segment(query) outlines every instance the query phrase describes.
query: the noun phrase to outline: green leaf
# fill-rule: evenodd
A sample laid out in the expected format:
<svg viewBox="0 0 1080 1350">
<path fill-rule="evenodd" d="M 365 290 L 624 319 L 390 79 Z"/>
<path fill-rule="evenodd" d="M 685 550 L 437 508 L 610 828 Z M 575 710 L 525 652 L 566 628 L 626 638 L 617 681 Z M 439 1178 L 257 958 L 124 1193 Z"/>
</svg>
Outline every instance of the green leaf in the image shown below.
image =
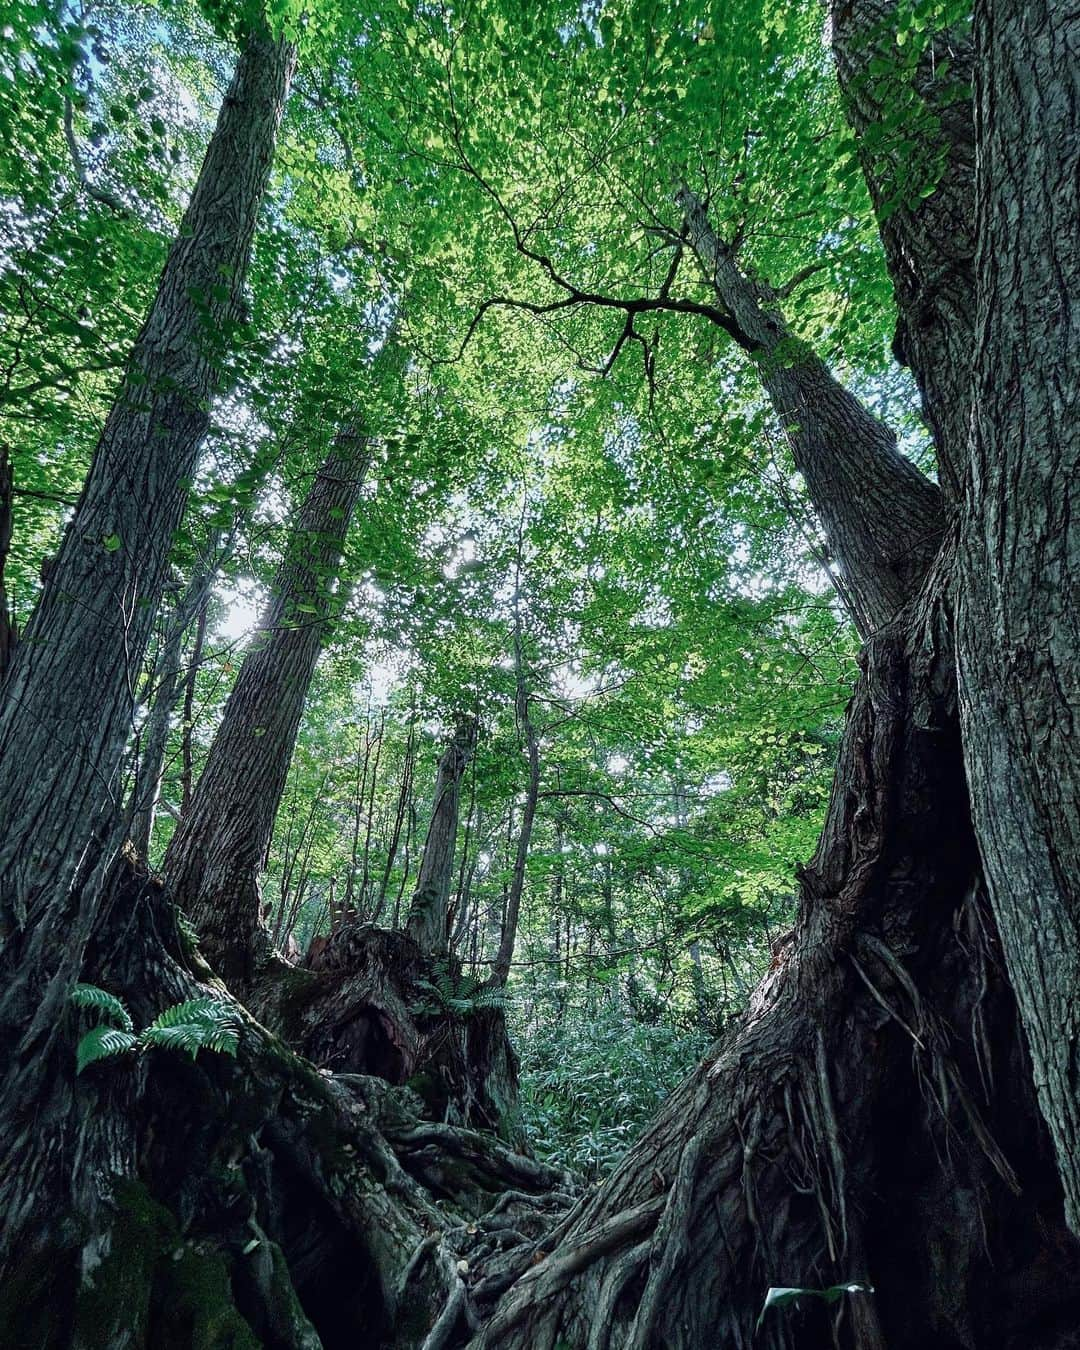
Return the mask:
<svg viewBox="0 0 1080 1350">
<path fill-rule="evenodd" d="M 757 1328 L 761 1326 L 766 1312 L 771 1308 L 782 1308 L 796 1303 L 801 1297 L 812 1297 L 828 1303 L 834 1303 L 844 1296 L 859 1293 L 873 1294 L 874 1290 L 871 1285 L 860 1282 L 853 1282 L 820 1289 L 801 1287 L 769 1287 L 763 1306 L 757 1322 Z"/>
<path fill-rule="evenodd" d="M 70 1001 L 77 1007 L 94 1009 L 102 1013 L 128 1032 L 133 1032 L 133 1024 L 127 1009 L 120 999 L 107 991 L 91 984 L 75 983 L 69 995 Z"/>
<path fill-rule="evenodd" d="M 114 533 L 102 539 L 102 545 L 107 552 L 112 553 L 119 549 L 122 541 L 118 534 Z"/>
<path fill-rule="evenodd" d="M 239 1024 L 234 1007 L 219 1000 L 202 998 L 180 1003 L 164 1010 L 141 1034 L 140 1041 L 144 1046 L 170 1049 L 188 1053 L 194 1059 L 201 1048 L 231 1055 L 236 1055 L 239 1037 Z"/>
<path fill-rule="evenodd" d="M 137 1038 L 131 1032 L 113 1027 L 102 1025 L 92 1029 L 80 1039 L 76 1052 L 76 1063 L 77 1073 L 81 1074 L 88 1065 L 106 1058 L 114 1057 L 135 1048 L 138 1043 Z"/>
</svg>

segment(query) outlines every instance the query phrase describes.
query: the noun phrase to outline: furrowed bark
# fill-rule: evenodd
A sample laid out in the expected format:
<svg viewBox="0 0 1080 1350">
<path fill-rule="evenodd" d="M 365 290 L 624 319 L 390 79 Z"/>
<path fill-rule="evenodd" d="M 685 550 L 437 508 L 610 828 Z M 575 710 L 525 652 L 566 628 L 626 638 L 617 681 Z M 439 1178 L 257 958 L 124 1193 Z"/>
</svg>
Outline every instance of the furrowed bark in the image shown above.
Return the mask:
<svg viewBox="0 0 1080 1350">
<path fill-rule="evenodd" d="M 1047 3 L 988 3 L 975 6 L 979 298 L 970 473 L 963 513 L 958 619 L 958 647 L 966 762 L 976 826 L 992 900 L 1034 1065 L 1042 1110 L 1055 1144 L 1070 1224 L 1080 1232 L 1080 864 L 1080 758 L 1075 749 L 1080 701 L 1080 256 L 1080 20 L 1065 7 Z"/>
<path fill-rule="evenodd" d="M 713 232 L 701 202 L 685 187 L 676 195 L 689 227 L 692 246 L 720 302 L 739 327 L 758 364 L 762 382 L 788 438 L 794 458 L 841 568 L 859 632 L 865 637 L 890 622 L 918 590 L 940 545 L 944 524 L 940 491 L 898 452 L 894 433 L 870 414 L 791 333 L 768 289 L 741 272 L 731 251 Z"/>
<path fill-rule="evenodd" d="M 967 22 L 934 34 L 924 46 L 919 32 L 906 32 L 903 44 L 896 39 L 905 14 L 896 0 L 830 0 L 831 46 L 848 119 L 856 137 L 860 162 L 872 198 L 895 295 L 899 318 L 893 353 L 913 371 L 920 391 L 924 416 L 935 440 L 940 482 L 948 502 L 956 502 L 966 465 L 975 315 L 975 144 L 970 84 L 973 72 L 973 47 Z"/>
<path fill-rule="evenodd" d="M 228 337 L 239 319 L 253 233 L 268 179 L 278 125 L 295 62 L 292 47 L 260 30 L 246 39 L 188 208 L 101 437 L 73 520 L 7 678 L 0 722 L 0 923 L 5 934 L 48 930 L 53 952 L 56 932 L 69 926 L 67 895 L 79 868 L 89 865 L 88 843 L 116 811 L 120 769 L 133 722 L 138 676 L 165 581 L 172 538 L 181 518 Z"/>
<path fill-rule="evenodd" d="M 439 760 L 430 822 L 405 929 L 426 956 L 439 958 L 446 955 L 448 943 L 448 910 L 459 821 L 461 781 L 475 748 L 477 725 L 475 719 L 467 718 L 460 722 Z"/>
<path fill-rule="evenodd" d="M 370 458 L 370 438 L 352 424 L 340 431 L 303 504 L 273 587 L 272 597 L 246 654 L 191 802 L 167 849 L 163 870 L 176 896 L 197 926 L 209 961 L 230 986 L 239 989 L 249 981 L 270 940 L 261 923 L 259 877 L 265 864 L 308 689 L 327 634 L 336 578 L 346 535 Z"/>
<path fill-rule="evenodd" d="M 46 1093 L 32 1102 L 3 1101 L 2 1220 L 23 1235 L 3 1248 L 0 1312 L 5 1342 L 51 1350 L 131 1350 L 135 1347 L 324 1350 L 360 1345 L 387 1350 L 416 1350 L 453 1303 L 452 1331 L 464 1310 L 457 1249 L 464 1242 L 497 1243 L 482 1215 L 505 1192 L 504 1214 L 551 1213 L 533 1193 L 566 1190 L 567 1177 L 474 1133 L 420 1120 L 413 1096 L 366 1076 L 328 1077 L 290 1051 L 236 1005 L 239 1039 L 236 1058 L 202 1049 L 195 1060 L 164 1048 L 101 1062 L 77 1078 L 74 1071 L 75 1014 L 66 1014 L 63 1045 Z M 88 977 L 123 998 L 140 1028 L 168 1006 L 203 996 L 228 997 L 185 938 L 166 890 L 119 860 L 110 877 L 86 963 Z"/>
<path fill-rule="evenodd" d="M 776 947 L 772 968 L 735 1033 L 714 1048 L 608 1180 L 525 1259 L 471 1350 L 570 1345 L 588 1350 L 687 1350 L 831 1345 L 858 1350 L 993 1346 L 998 1350 L 1055 1350 L 1068 1344 L 1080 1312 L 1079 1246 L 1063 1224 L 1060 1187 L 1038 1115 L 1011 993 L 1003 977 L 968 811 L 956 707 L 948 610 L 936 585 L 922 606 L 871 641 L 853 702 L 821 845 L 801 877 L 798 925 Z M 831 1306 L 811 1298 L 759 1318 L 769 1287 L 825 1288 L 854 1281 L 872 1283 L 875 1294 L 854 1294 Z"/>
</svg>

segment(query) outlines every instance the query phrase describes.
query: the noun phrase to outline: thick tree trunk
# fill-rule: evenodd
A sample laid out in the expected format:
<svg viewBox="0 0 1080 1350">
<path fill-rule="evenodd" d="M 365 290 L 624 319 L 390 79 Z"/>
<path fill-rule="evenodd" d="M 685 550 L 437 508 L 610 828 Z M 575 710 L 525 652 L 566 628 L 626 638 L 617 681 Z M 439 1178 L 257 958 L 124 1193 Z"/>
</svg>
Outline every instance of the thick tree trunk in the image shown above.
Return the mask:
<svg viewBox="0 0 1080 1350">
<path fill-rule="evenodd" d="M 426 956 L 437 958 L 445 956 L 448 944 L 448 911 L 459 822 L 461 781 L 475 748 L 477 725 L 474 718 L 464 718 L 458 725 L 439 760 L 430 821 L 421 860 L 417 881 L 406 924 L 406 931 Z"/>
<path fill-rule="evenodd" d="M 958 635 L 965 755 L 979 843 L 1010 974 L 1028 1039 L 1042 1108 L 1055 1144 L 1070 1223 L 1080 1233 L 1080 771 L 1076 743 L 1080 690 L 1080 163 L 1080 18 L 1061 5 L 984 3 L 976 6 L 979 283 L 971 469 L 963 512 Z"/>
<path fill-rule="evenodd" d="M 370 439 L 356 426 L 340 431 L 304 502 L 273 587 L 272 597 L 247 651 L 191 802 L 167 849 L 163 870 L 175 895 L 198 928 L 205 953 L 213 967 L 236 991 L 245 988 L 270 943 L 261 919 L 259 881 L 266 860 L 308 690 L 328 629 L 337 573 L 346 535 L 370 457 Z"/>
<path fill-rule="evenodd" d="M 120 766 L 134 724 L 135 688 L 167 573 L 172 537 L 180 521 L 228 338 L 239 322 L 251 242 L 272 159 L 276 134 L 294 63 L 293 49 L 259 30 L 246 40 L 187 210 L 100 440 L 78 507 L 7 678 L 0 720 L 0 918 L 4 931 L 36 929 L 51 904 L 63 904 L 77 873 L 90 865 L 88 842 L 115 812 Z M 52 772 L 26 773 L 27 764 L 56 766 Z M 64 926 L 55 915 L 44 926 L 52 933 Z"/>
<path fill-rule="evenodd" d="M 135 688 L 167 572 L 172 535 L 179 524 L 217 380 L 223 348 L 237 321 L 259 207 L 268 181 L 276 134 L 294 63 L 291 46 L 258 30 L 245 42 L 187 211 L 100 439 L 78 507 L 5 684 L 0 721 L 0 1039 L 5 1049 L 0 1098 L 0 1268 L 40 1255 L 57 1223 L 85 1225 L 91 1233 L 110 1158 L 129 1176 L 135 1171 L 130 1139 L 137 1123 L 114 1109 L 96 1122 L 93 1106 L 72 1087 L 66 1008 L 70 986 L 84 968 L 86 948 L 112 895 L 106 883 L 120 841 L 117 791 L 136 698 Z"/>
<path fill-rule="evenodd" d="M 381 929 L 355 921 L 344 923 L 308 954 L 304 971 L 287 986 L 272 1015 L 289 1041 L 317 1064 L 338 1073 L 369 1073 L 417 1092 L 427 1118 L 489 1130 L 518 1147 L 525 1144 L 518 1103 L 518 1059 L 509 1039 L 503 1008 L 482 997 L 479 1003 L 455 996 L 463 988 L 460 963 L 450 960 L 434 964 L 407 933 Z"/>
<path fill-rule="evenodd" d="M 949 503 L 957 501 L 967 459 L 975 311 L 974 129 L 969 85 L 973 74 L 973 47 L 966 20 L 936 35 L 920 50 L 920 34 L 912 30 L 903 44 L 896 39 L 906 11 L 895 0 L 829 0 L 832 48 L 847 115 L 858 142 L 860 162 L 874 203 L 899 315 L 894 351 L 899 361 L 911 367 L 920 389 L 924 416 L 934 437 L 941 485 Z"/>
<path fill-rule="evenodd" d="M 788 438 L 794 459 L 842 572 L 845 591 L 861 634 L 866 637 L 892 620 L 903 605 L 915 595 L 941 542 L 944 526 L 940 491 L 897 451 L 895 433 L 871 415 L 861 403 L 833 377 L 823 363 L 789 332 L 770 290 L 741 271 L 732 252 L 713 232 L 700 201 L 685 187 L 676 195 L 689 227 L 691 244 L 722 306 L 739 327 L 758 364 L 762 381 Z"/>
<path fill-rule="evenodd" d="M 466 1295 L 456 1249 L 465 1241 L 492 1251 L 508 1230 L 537 1237 L 569 1178 L 472 1132 L 420 1120 L 411 1096 L 370 1078 L 319 1074 L 236 1007 L 240 1041 L 236 1059 L 204 1050 L 193 1060 L 165 1048 L 104 1062 L 74 1077 L 74 1014 L 65 1016 L 64 1052 L 45 1094 L 31 1103 L 5 1103 L 3 1198 L 22 1193 L 19 1210 L 4 1209 L 4 1220 L 25 1238 L 6 1248 L 0 1299 L 4 1343 L 44 1350 L 257 1350 L 342 1350 L 357 1346 L 415 1350 L 443 1317 L 449 1332 L 460 1320 Z M 186 940 L 166 891 L 120 863 L 112 874 L 85 970 L 92 980 L 124 997 L 138 1027 L 177 1002 L 223 992 Z M 34 1146 L 43 1133 L 55 1142 L 47 1151 Z"/>
</svg>

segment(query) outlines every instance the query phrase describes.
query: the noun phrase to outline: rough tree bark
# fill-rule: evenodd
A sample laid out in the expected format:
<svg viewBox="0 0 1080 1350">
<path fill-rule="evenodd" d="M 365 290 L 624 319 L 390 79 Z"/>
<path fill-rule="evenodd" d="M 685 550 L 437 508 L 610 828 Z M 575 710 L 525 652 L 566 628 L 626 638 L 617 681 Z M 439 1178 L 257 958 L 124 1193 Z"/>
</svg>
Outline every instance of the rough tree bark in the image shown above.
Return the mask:
<svg viewBox="0 0 1080 1350">
<path fill-rule="evenodd" d="M 405 930 L 427 957 L 440 958 L 446 955 L 448 944 L 448 911 L 459 822 L 461 781 L 475 748 L 477 725 L 474 718 L 462 718 L 439 760 L 431 816 Z"/>
<path fill-rule="evenodd" d="M 1066 297 L 1077 293 L 1077 28 L 1062 10 L 989 1 L 977 9 L 979 216 L 950 238 L 950 215 L 970 199 L 969 110 L 939 122 L 947 175 L 923 208 L 892 213 L 882 228 L 905 330 L 903 347 L 919 381 L 950 496 L 963 486 L 963 513 L 917 598 L 868 642 L 819 852 L 801 877 L 799 915 L 741 1027 L 707 1058 L 608 1182 L 544 1244 L 545 1257 L 525 1269 L 472 1345 L 634 1347 L 851 1345 L 857 1347 L 1062 1347 L 1073 1344 L 1080 1307 L 1076 1213 L 1075 991 L 1077 970 L 1076 759 L 1067 750 L 1077 675 L 1076 586 L 1076 324 Z M 889 457 L 855 469 L 844 444 L 825 441 L 818 473 L 799 434 L 830 420 L 831 398 L 798 422 L 792 448 L 850 580 L 874 557 L 882 522 L 860 513 L 841 485 L 877 477 Z M 768 310 L 768 296 L 752 296 L 691 216 L 692 235 L 716 269 L 718 297 L 746 329 Z M 869 1279 L 877 1293 L 770 1312 L 754 1331 L 767 1286 L 815 1286 Z M 836 5 L 841 80 L 852 100 L 862 76 L 843 64 L 890 5 Z M 979 301 L 974 343 L 963 272 L 977 233 Z M 881 166 L 863 145 L 863 162 L 877 202 L 883 203 Z M 864 595 L 863 612 L 891 590 L 887 573 Z M 781 413 L 787 396 L 764 368 L 763 379 Z M 993 914 L 998 915 L 1010 977 L 1006 981 Z M 865 127 L 873 111 L 852 106 L 852 124 Z M 957 664 L 963 687 L 963 736 L 957 698 Z M 964 436 L 976 408 L 971 455 Z"/>
<path fill-rule="evenodd" d="M 713 1050 L 611 1177 L 545 1235 L 499 1200 L 479 1223 L 460 1220 L 494 1186 L 557 1187 L 559 1179 L 462 1131 L 415 1120 L 405 1098 L 348 1075 L 329 1082 L 246 1022 L 237 1063 L 205 1057 L 167 1073 L 156 1063 L 74 1084 L 70 1065 L 35 1081 L 7 1073 L 0 1194 L 6 1241 L 3 1326 L 25 1344 L 111 1346 L 205 1344 L 208 1307 L 219 1341 L 301 1347 L 366 1344 L 443 1350 L 485 1317 L 474 1347 L 697 1350 L 712 1346 L 1058 1350 L 1075 1343 L 1080 1316 L 1080 1246 L 1065 1224 L 1075 1090 L 1065 980 L 1075 980 L 1075 762 L 1064 739 L 1076 672 L 1075 614 L 1063 611 L 1062 589 L 1074 580 L 1075 456 L 1075 318 L 1065 302 L 1076 290 L 1076 35 L 1061 7 L 979 0 L 975 29 L 979 145 L 976 421 L 960 519 L 925 579 L 909 560 L 932 552 L 918 531 L 932 497 L 893 464 L 886 437 L 866 436 L 868 504 L 847 444 L 822 445 L 817 490 L 855 495 L 815 501 L 851 576 L 864 564 L 863 619 L 874 629 L 851 708 L 821 846 L 801 877 L 799 917 L 737 1032 Z M 201 990 L 199 955 L 185 949 L 164 893 L 118 866 L 100 894 L 89 968 L 146 1015 Z M 877 1293 L 771 1312 L 754 1332 L 766 1286 L 871 1280 Z M 816 420 L 799 426 L 854 427 L 847 404 L 802 359 L 787 371 Z M 902 551 L 862 536 L 900 519 Z M 983 858 L 1010 970 L 1007 981 L 983 881 Z M 895 511 L 881 515 L 884 482 L 896 489 Z M 84 812 L 80 838 L 88 838 L 98 807 Z M 1051 1132 L 1037 1109 L 1038 1081 Z"/>
<path fill-rule="evenodd" d="M 829 7 L 832 52 L 848 119 L 856 136 L 860 161 L 880 225 L 880 233 L 893 283 L 898 315 L 894 352 L 898 360 L 911 367 L 919 387 L 924 417 L 933 435 L 941 487 L 949 504 L 957 500 L 967 458 L 975 301 L 974 133 L 970 87 L 973 71 L 973 48 L 967 20 L 932 35 L 923 49 L 915 32 L 901 45 L 896 37 L 905 15 L 897 0 L 831 0 Z"/>
<path fill-rule="evenodd" d="M 1080 761 L 1075 744 L 1080 694 L 1080 272 L 1080 19 L 1066 5 L 984 2 L 975 10 L 976 76 L 978 291 L 970 468 L 962 515 L 958 613 L 958 647 L 966 763 L 978 837 L 1011 979 L 1029 1042 L 1042 1108 L 1054 1140 L 1071 1226 L 1080 1233 L 1080 840 Z"/>
<path fill-rule="evenodd" d="M 78 507 L 8 675 L 0 718 L 0 920 L 5 931 L 37 931 L 41 908 L 57 902 L 88 862 L 87 843 L 115 809 L 120 764 L 134 722 L 135 686 L 166 577 L 172 537 L 180 521 L 197 454 L 208 427 L 209 407 L 225 345 L 238 324 L 253 232 L 269 174 L 279 120 L 295 62 L 291 46 L 257 30 L 244 44 L 196 185 L 99 442 Z M 25 764 L 67 761 L 65 774 L 26 774 Z"/>
<path fill-rule="evenodd" d="M 246 38 L 195 188 L 102 434 L 74 517 L 7 678 L 0 713 L 0 1041 L 5 1047 L 0 1113 L 0 1266 L 48 1247 L 66 1213 L 92 1233 L 117 1121 L 109 1112 L 99 1120 L 73 1090 L 64 1012 L 69 988 L 83 967 L 87 944 L 108 906 L 105 880 L 120 842 L 117 789 L 135 702 L 135 686 L 167 573 L 169 552 L 208 420 L 208 403 L 217 383 L 221 348 L 238 317 L 254 231 L 295 58 L 289 45 L 258 29 Z"/>
<path fill-rule="evenodd" d="M 163 871 L 175 896 L 196 925 L 209 962 L 233 990 L 244 990 L 270 948 L 269 934 L 262 923 L 259 878 L 264 868 L 310 682 L 328 631 L 337 575 L 346 535 L 370 458 L 371 441 L 359 424 L 351 424 L 340 430 L 304 501 L 272 588 L 272 595 L 246 653 L 190 804 L 166 850 Z"/>
<path fill-rule="evenodd" d="M 866 637 L 889 622 L 917 590 L 941 542 L 944 526 L 940 490 L 898 452 L 895 433 L 872 415 L 789 330 L 768 286 L 751 278 L 739 266 L 734 253 L 713 232 L 702 203 L 688 188 L 681 188 L 676 200 L 685 214 L 692 247 L 722 307 L 738 327 L 759 368 L 762 381 L 787 436 L 795 462 L 841 568 L 845 592 L 861 635 Z"/>
</svg>

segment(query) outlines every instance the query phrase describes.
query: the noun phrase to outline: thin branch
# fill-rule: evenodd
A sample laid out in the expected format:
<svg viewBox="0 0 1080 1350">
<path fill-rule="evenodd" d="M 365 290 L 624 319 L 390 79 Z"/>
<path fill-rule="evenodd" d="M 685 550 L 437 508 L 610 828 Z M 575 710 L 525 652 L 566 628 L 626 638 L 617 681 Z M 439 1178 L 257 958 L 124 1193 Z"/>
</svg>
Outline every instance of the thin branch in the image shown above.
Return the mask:
<svg viewBox="0 0 1080 1350">
<path fill-rule="evenodd" d="M 131 216 L 131 211 L 118 197 L 108 190 L 97 186 L 90 179 L 84 165 L 74 129 L 73 118 L 73 106 L 70 96 L 65 96 L 64 102 L 63 121 L 64 134 L 78 182 L 89 197 L 125 218 Z"/>
</svg>

